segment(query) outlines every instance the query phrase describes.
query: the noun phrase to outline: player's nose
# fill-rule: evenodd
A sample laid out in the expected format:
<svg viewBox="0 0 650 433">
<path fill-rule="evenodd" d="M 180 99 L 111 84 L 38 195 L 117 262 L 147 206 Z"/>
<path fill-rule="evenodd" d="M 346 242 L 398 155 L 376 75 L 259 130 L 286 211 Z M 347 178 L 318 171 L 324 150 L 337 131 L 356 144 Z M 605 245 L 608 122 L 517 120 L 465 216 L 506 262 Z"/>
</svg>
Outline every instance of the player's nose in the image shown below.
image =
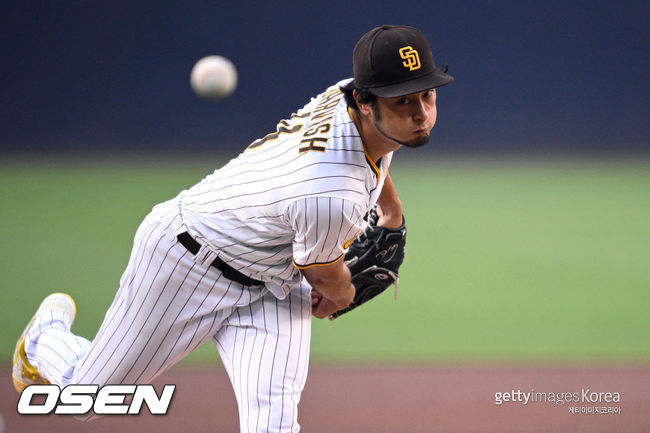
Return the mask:
<svg viewBox="0 0 650 433">
<path fill-rule="evenodd" d="M 416 122 L 420 123 L 426 121 L 429 117 L 429 108 L 427 104 L 422 100 L 418 100 L 417 102 L 413 104 L 413 118 Z"/>
</svg>

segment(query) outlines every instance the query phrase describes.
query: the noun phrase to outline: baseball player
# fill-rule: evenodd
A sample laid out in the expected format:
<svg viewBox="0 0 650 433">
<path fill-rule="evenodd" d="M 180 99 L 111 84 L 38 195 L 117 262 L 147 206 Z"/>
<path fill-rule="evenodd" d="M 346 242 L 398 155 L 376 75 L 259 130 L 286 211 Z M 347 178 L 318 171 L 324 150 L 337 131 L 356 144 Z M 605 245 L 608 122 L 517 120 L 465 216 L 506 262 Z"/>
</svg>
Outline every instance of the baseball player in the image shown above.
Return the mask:
<svg viewBox="0 0 650 433">
<path fill-rule="evenodd" d="M 381 26 L 370 31 L 359 40 L 353 52 L 354 78 L 336 83 L 277 125 L 277 130 L 253 142 L 238 157 L 172 199 L 154 207 L 135 233 L 133 250 L 116 295 L 95 338 L 91 341 L 69 332 L 76 313 L 73 299 L 62 293 L 51 294 L 42 303 L 17 343 L 13 364 L 13 381 L 19 393 L 29 384 L 49 382 L 64 387 L 70 384 L 147 384 L 207 340 L 213 340 L 227 370 L 237 398 L 241 432 L 298 432 L 297 408 L 308 370 L 311 316 L 334 318 L 374 296 L 375 281 L 395 281 L 404 253 L 405 230 L 401 203 L 388 172 L 393 150 L 426 144 L 436 120 L 436 88 L 452 82 L 453 78 L 435 66 L 427 39 L 416 29 L 405 26 Z M 376 248 L 383 243 L 390 244 L 378 254 L 355 253 L 371 243 Z M 378 257 L 377 263 L 365 264 L 369 256 Z M 364 269 L 352 272 L 360 263 Z"/>
</svg>

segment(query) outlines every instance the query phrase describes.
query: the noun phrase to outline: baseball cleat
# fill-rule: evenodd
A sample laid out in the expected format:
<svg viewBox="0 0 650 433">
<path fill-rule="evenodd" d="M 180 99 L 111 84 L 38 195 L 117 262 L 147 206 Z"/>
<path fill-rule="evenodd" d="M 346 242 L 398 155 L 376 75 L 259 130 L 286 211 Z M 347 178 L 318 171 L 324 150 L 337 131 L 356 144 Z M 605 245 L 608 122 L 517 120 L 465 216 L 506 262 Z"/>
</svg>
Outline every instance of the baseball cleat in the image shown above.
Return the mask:
<svg viewBox="0 0 650 433">
<path fill-rule="evenodd" d="M 35 320 L 38 315 L 48 310 L 55 308 L 62 310 L 71 318 L 70 325 L 72 324 L 76 315 L 76 308 L 74 300 L 68 295 L 63 293 L 54 293 L 49 295 L 43 300 L 38 309 L 24 330 L 17 342 L 13 357 L 12 378 L 15 389 L 20 393 L 28 386 L 34 384 L 46 384 L 50 382 L 40 375 L 36 368 L 28 362 L 25 351 L 25 339 Z"/>
</svg>

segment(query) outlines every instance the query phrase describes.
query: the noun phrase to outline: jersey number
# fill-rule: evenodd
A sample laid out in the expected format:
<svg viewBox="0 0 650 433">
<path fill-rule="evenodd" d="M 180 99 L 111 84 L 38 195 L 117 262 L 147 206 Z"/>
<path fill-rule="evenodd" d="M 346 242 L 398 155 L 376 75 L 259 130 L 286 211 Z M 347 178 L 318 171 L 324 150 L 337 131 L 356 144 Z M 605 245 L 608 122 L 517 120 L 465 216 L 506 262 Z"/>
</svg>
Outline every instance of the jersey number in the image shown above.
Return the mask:
<svg viewBox="0 0 650 433">
<path fill-rule="evenodd" d="M 296 114 L 292 115 L 289 120 L 284 119 L 279 122 L 276 132 L 268 134 L 262 138 L 255 141 L 248 146 L 246 150 L 254 149 L 259 147 L 270 141 L 275 140 L 282 134 L 291 134 L 300 132 L 304 127 L 305 123 L 302 123 L 302 119 L 309 117 L 312 113 L 305 113 L 300 115 Z M 325 143 L 329 140 L 325 138 L 317 137 L 308 137 L 315 134 L 308 131 L 300 142 L 300 144 L 306 144 L 298 149 L 299 153 L 304 153 L 310 151 L 317 151 L 324 152 L 327 148 L 322 145 L 318 145 L 318 143 Z"/>
</svg>

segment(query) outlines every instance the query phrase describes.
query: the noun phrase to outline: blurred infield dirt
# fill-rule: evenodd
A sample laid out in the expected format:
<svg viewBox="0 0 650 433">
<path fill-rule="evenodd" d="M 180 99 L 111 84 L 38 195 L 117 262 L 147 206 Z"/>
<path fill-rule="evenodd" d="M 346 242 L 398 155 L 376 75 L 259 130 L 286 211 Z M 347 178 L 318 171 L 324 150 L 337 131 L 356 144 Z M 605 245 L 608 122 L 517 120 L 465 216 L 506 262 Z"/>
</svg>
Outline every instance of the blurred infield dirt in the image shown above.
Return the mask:
<svg viewBox="0 0 650 433">
<path fill-rule="evenodd" d="M 299 408 L 299 421 L 304 432 L 377 433 L 435 432 L 439 433 L 582 432 L 650 432 L 650 365 L 583 366 L 579 365 L 462 365 L 434 365 L 351 367 L 312 366 Z M 225 371 L 220 368 L 200 368 L 176 367 L 165 373 L 153 383 L 159 394 L 164 384 L 177 384 L 176 390 L 167 416 L 151 416 L 145 407 L 140 416 L 110 416 L 89 422 L 82 422 L 67 416 L 45 415 L 20 416 L 16 410 L 18 398 L 11 383 L 10 370 L 4 369 L 1 376 L 0 433 L 28 432 L 32 433 L 119 432 L 238 432 L 238 423 L 235 397 Z M 561 405 L 551 402 L 530 402 L 526 405 L 515 401 L 496 405 L 495 393 L 516 391 L 553 393 L 568 392 L 582 394 L 583 389 L 598 393 L 602 392 L 621 393 L 621 403 L 601 403 L 581 402 Z M 620 414 L 570 413 L 570 407 L 620 407 Z"/>
</svg>

